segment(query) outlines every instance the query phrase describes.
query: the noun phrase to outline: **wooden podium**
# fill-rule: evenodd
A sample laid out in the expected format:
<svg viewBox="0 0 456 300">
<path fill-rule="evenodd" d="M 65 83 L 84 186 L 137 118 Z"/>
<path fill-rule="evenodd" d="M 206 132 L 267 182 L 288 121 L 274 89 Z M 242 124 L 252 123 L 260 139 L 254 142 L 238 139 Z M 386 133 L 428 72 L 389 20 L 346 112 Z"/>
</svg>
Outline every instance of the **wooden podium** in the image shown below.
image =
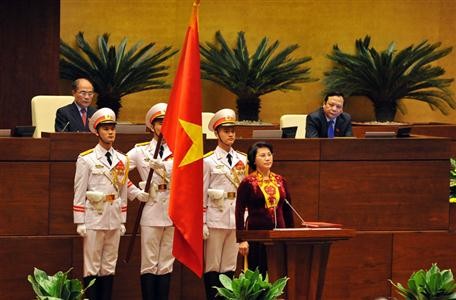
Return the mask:
<svg viewBox="0 0 456 300">
<path fill-rule="evenodd" d="M 266 247 L 268 263 L 268 274 L 271 281 L 274 281 L 281 277 L 286 276 L 290 278 L 287 284 L 287 296 L 289 300 L 299 299 L 318 300 L 322 298 L 325 276 L 326 267 L 332 242 L 340 240 L 345 240 L 349 239 L 355 235 L 355 230 L 351 229 L 333 228 L 286 228 L 288 229 L 266 230 L 249 230 L 251 231 L 238 230 L 237 235 L 240 239 L 250 241 L 262 242 Z"/>
</svg>

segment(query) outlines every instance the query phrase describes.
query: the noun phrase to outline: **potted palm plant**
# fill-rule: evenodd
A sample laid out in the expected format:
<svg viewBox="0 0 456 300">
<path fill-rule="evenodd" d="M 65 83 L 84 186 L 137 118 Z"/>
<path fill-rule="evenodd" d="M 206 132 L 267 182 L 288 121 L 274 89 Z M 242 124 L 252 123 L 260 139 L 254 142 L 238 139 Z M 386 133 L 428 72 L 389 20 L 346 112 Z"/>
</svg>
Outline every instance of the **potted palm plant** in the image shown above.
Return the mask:
<svg viewBox="0 0 456 300">
<path fill-rule="evenodd" d="M 77 50 L 61 40 L 60 45 L 60 75 L 62 79 L 74 80 L 81 77 L 89 79 L 92 83 L 97 94 L 97 108 L 109 107 L 118 115 L 121 106 L 121 98 L 126 95 L 147 90 L 168 88 L 171 86 L 165 82 L 164 78 L 168 75 L 167 71 L 169 66 L 164 63 L 178 51 L 167 46 L 152 52 L 155 43 L 150 43 L 142 47 L 140 41 L 127 50 L 127 38 L 123 38 L 117 47 L 109 45 L 109 33 L 97 37 L 97 46 L 93 49 L 85 39 L 83 33 L 79 32 L 76 36 Z"/>
<path fill-rule="evenodd" d="M 450 269 L 441 271 L 435 262 L 429 270 L 424 270 L 422 269 L 413 273 L 409 279 L 406 287 L 399 283 L 396 284 L 389 279 L 390 283 L 395 287 L 397 292 L 406 300 L 452 300 L 456 299 L 456 284 L 454 280 L 452 272 Z"/>
<path fill-rule="evenodd" d="M 428 103 L 433 110 L 438 109 L 444 114 L 448 113 L 449 109 L 454 109 L 456 104 L 449 90 L 450 84 L 454 79 L 442 78 L 446 70 L 430 64 L 447 55 L 452 51 L 451 47 L 440 49 L 441 43 L 429 44 L 426 40 L 416 45 L 411 45 L 398 52 L 394 43 L 390 44 L 387 49 L 380 52 L 370 46 L 371 37 L 367 36 L 363 39 L 358 39 L 355 44 L 356 50 L 354 55 L 342 52 L 337 45 L 334 45 L 332 53 L 327 57 L 335 63 L 331 70 L 324 73 L 325 91 L 339 91 L 348 96 L 365 96 L 373 103 L 377 121 L 392 121 L 398 108 L 404 115 L 406 111 L 405 106 L 399 104 L 401 99 L 411 99 Z"/>
<path fill-rule="evenodd" d="M 267 37 L 263 38 L 252 55 L 249 53 L 244 32 L 238 32 L 236 47 L 231 49 L 219 30 L 215 35 L 215 43 L 206 42 L 200 46 L 202 78 L 217 83 L 237 95 L 237 102 L 238 117 L 240 121 L 246 120 L 259 121 L 259 112 L 261 107 L 260 96 L 274 91 L 300 90 L 299 83 L 314 81 L 310 76 L 310 68 L 304 66 L 312 57 L 290 58 L 291 54 L 300 46 L 296 44 L 286 47 L 275 55 L 274 53 L 280 45 L 278 39 L 269 46 Z"/>
</svg>

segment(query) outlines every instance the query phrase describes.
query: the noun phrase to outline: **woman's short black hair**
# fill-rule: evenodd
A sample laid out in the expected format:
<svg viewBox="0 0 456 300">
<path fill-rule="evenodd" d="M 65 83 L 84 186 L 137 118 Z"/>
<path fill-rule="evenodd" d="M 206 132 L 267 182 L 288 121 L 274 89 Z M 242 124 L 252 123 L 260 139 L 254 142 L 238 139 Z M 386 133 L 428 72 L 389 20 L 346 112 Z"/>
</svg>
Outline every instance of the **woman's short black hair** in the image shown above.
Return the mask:
<svg viewBox="0 0 456 300">
<path fill-rule="evenodd" d="M 269 149 L 272 154 L 273 152 L 273 148 L 272 144 L 269 143 L 264 141 L 260 141 L 251 145 L 248 150 L 248 154 L 247 156 L 249 168 L 250 170 L 255 171 L 256 169 L 255 160 L 257 152 L 259 148 L 265 148 L 265 147 Z"/>
</svg>

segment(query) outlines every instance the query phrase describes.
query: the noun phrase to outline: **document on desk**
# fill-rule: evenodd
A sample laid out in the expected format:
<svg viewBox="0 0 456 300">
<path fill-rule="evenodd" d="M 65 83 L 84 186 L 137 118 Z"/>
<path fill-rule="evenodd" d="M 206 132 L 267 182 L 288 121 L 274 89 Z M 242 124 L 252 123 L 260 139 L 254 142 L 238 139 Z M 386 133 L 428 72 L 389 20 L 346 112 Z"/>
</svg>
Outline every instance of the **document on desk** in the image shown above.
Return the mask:
<svg viewBox="0 0 456 300">
<path fill-rule="evenodd" d="M 307 221 L 303 223 L 303 227 L 293 228 L 277 228 L 274 230 L 300 230 L 319 229 L 341 229 L 342 225 L 341 224 L 325 222 Z"/>
</svg>

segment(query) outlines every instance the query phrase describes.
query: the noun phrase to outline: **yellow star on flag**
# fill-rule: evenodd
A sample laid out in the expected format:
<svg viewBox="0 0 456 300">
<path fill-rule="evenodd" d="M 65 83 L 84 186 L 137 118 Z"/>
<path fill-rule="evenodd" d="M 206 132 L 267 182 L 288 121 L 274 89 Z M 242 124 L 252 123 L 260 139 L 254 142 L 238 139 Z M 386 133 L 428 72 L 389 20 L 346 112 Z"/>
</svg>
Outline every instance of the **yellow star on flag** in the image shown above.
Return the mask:
<svg viewBox="0 0 456 300">
<path fill-rule="evenodd" d="M 179 118 L 179 122 L 182 127 L 191 140 L 192 141 L 192 145 L 187 152 L 184 158 L 180 161 L 179 168 L 184 166 L 200 159 L 203 157 L 202 131 L 201 125 L 199 125 L 180 119 Z"/>
</svg>

